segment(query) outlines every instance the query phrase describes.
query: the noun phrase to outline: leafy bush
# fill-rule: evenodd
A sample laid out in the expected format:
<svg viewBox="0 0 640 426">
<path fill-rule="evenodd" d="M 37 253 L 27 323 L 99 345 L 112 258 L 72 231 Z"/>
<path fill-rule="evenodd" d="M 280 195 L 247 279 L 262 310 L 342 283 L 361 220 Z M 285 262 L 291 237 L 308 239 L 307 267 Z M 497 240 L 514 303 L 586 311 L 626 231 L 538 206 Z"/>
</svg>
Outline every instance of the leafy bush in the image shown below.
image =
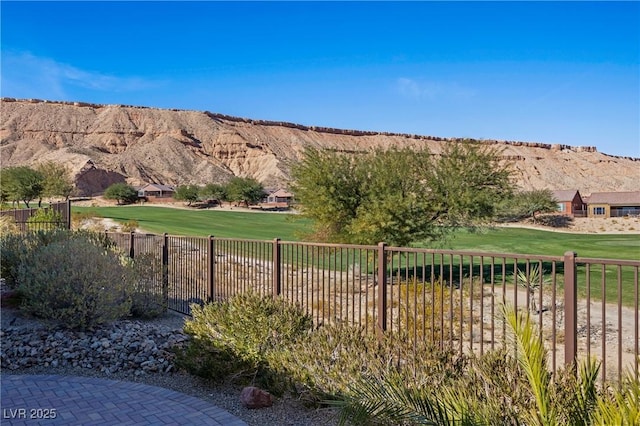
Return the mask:
<svg viewBox="0 0 640 426">
<path fill-rule="evenodd" d="M 130 265 L 134 276 L 132 286 L 130 293 L 132 303 L 131 308 L 131 316 L 148 319 L 158 317 L 167 311 L 167 298 L 162 284 L 163 272 L 162 266 L 158 258 L 152 254 L 143 254 L 130 261 Z"/>
<path fill-rule="evenodd" d="M 192 305 L 192 319 L 185 322 L 185 332 L 192 336 L 189 345 L 178 356 L 178 364 L 194 374 L 211 379 L 220 379 L 232 373 L 237 377 L 250 376 L 272 391 L 279 392 L 282 384 L 277 382 L 269 369 L 268 361 L 274 352 L 287 351 L 296 340 L 306 335 L 312 326 L 311 318 L 285 300 L 266 297 L 251 293 L 234 296 L 227 301 L 207 304 L 203 306 Z"/>
<path fill-rule="evenodd" d="M 29 230 L 33 230 L 35 231 L 43 229 L 47 229 L 64 228 L 65 226 L 62 215 L 52 209 L 41 209 L 36 210 L 36 213 L 31 216 L 27 219 L 28 227 Z"/>
<path fill-rule="evenodd" d="M 72 238 L 62 238 L 29 250 L 20 263 L 17 272 L 18 291 L 23 298 L 22 308 L 25 312 L 55 324 L 74 329 L 86 329 L 121 318 L 129 314 L 131 305 L 128 289 L 132 282 L 131 270 L 120 263 L 118 255 L 89 238 L 80 238 L 76 235 Z M 69 233 L 68 237 L 75 234 Z"/>
<path fill-rule="evenodd" d="M 114 247 L 113 242 L 103 233 L 95 233 L 83 230 L 71 231 L 64 229 L 54 229 L 52 230 L 42 230 L 34 231 L 22 234 L 2 234 L 0 237 L 0 276 L 6 280 L 6 284 L 11 288 L 15 288 L 18 283 L 17 277 L 18 269 L 32 253 L 52 243 L 66 241 L 74 239 L 81 239 L 97 245 L 105 249 L 109 249 Z"/>
<path fill-rule="evenodd" d="M 18 231 L 18 227 L 13 218 L 14 217 L 6 216 L 0 216 L 0 235 L 10 234 L 19 232 Z"/>
<path fill-rule="evenodd" d="M 298 386 L 298 390 L 306 400 L 316 402 L 324 398 L 330 399 L 349 393 L 351 383 L 364 377 L 384 377 L 392 372 L 407 382 L 424 382 L 432 385 L 450 380 L 460 374 L 466 364 L 466 358 L 455 355 L 454 352 L 437 348 L 428 344 L 417 344 L 406 336 L 385 334 L 380 338 L 364 329 L 345 324 L 331 324 L 320 327 L 294 343 L 291 350 L 269 353 L 269 365 L 290 377 Z"/>
</svg>

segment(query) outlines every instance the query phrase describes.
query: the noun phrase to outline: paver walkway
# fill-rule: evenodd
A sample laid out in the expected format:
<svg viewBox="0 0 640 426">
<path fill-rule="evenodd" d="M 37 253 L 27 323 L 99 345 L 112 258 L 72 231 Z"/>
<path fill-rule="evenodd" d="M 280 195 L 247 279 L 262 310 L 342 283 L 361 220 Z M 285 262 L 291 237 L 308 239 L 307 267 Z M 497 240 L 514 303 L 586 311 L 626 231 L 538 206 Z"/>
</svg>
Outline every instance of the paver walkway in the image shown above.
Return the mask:
<svg viewBox="0 0 640 426">
<path fill-rule="evenodd" d="M 155 425 L 213 425 L 236 426 L 247 425 L 243 421 L 223 410 L 201 399 L 162 388 L 138 383 L 83 377 L 48 375 L 10 375 L 2 374 L 1 379 L 1 398 L 0 402 L 2 410 L 0 421 L 2 425 Z"/>
</svg>

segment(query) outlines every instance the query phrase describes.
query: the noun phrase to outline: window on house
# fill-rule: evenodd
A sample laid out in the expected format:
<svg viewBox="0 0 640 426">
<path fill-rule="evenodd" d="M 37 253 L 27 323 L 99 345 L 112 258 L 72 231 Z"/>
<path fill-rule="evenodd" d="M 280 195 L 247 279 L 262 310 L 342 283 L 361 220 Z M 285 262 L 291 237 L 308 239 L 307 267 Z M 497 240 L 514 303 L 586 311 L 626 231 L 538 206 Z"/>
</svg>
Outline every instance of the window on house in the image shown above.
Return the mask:
<svg viewBox="0 0 640 426">
<path fill-rule="evenodd" d="M 558 203 L 557 206 L 557 210 L 561 212 L 564 212 L 565 210 L 565 204 L 563 203 Z"/>
<path fill-rule="evenodd" d="M 594 215 L 604 215 L 605 213 L 605 208 L 603 207 L 594 207 L 593 210 Z"/>
</svg>

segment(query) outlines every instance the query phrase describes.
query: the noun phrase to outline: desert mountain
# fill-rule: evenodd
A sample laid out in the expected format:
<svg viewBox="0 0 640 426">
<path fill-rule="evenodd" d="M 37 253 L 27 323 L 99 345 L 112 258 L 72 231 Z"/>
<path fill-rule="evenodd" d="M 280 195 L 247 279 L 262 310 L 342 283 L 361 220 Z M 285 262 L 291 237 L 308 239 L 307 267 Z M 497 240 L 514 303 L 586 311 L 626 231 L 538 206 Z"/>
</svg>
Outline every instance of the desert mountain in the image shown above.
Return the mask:
<svg viewBox="0 0 640 426">
<path fill-rule="evenodd" d="M 10 99 L 3 98 L 0 105 L 0 157 L 2 166 L 33 165 L 39 162 L 54 161 L 68 165 L 74 173 L 77 185 L 83 195 L 98 194 L 113 182 L 124 181 L 136 185 L 148 182 L 177 185 L 222 182 L 233 176 L 253 177 L 269 187 L 286 186 L 291 164 L 299 160 L 305 147 L 325 148 L 348 152 L 362 152 L 373 148 L 400 147 L 427 148 L 436 155 L 451 139 L 427 136 L 336 129 L 234 117 L 207 112 L 159 109 L 129 106 Z M 504 159 L 513 163 L 517 185 L 524 189 L 577 189 L 586 194 L 601 191 L 631 191 L 640 188 L 640 159 L 607 155 L 599 152 L 593 147 L 575 147 L 564 145 L 523 142 L 485 140 L 484 143 L 501 144 Z"/>
</svg>

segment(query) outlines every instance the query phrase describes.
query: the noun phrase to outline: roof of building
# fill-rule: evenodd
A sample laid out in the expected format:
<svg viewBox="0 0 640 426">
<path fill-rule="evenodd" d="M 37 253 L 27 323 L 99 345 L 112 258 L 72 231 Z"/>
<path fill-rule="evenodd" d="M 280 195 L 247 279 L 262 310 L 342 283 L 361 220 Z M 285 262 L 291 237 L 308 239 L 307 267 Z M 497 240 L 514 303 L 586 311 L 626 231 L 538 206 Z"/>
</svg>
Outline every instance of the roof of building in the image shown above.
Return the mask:
<svg viewBox="0 0 640 426">
<path fill-rule="evenodd" d="M 628 192 L 596 192 L 591 194 L 588 199 L 589 204 L 607 204 L 615 206 L 640 205 L 640 191 L 630 191 Z"/>
<path fill-rule="evenodd" d="M 293 197 L 293 194 L 283 189 L 279 189 L 275 191 L 270 193 L 269 196 L 283 197 L 284 198 L 289 197 Z"/>
<path fill-rule="evenodd" d="M 138 188 L 138 191 L 144 190 L 145 191 L 162 191 L 166 192 L 171 191 L 171 192 L 175 191 L 175 188 L 171 186 L 167 185 L 160 184 L 148 183 Z"/>
<path fill-rule="evenodd" d="M 566 202 L 573 201 L 574 198 L 577 192 L 579 196 L 579 194 L 578 190 L 572 189 L 574 190 L 555 190 L 551 191 L 554 198 L 559 202 Z"/>
</svg>

